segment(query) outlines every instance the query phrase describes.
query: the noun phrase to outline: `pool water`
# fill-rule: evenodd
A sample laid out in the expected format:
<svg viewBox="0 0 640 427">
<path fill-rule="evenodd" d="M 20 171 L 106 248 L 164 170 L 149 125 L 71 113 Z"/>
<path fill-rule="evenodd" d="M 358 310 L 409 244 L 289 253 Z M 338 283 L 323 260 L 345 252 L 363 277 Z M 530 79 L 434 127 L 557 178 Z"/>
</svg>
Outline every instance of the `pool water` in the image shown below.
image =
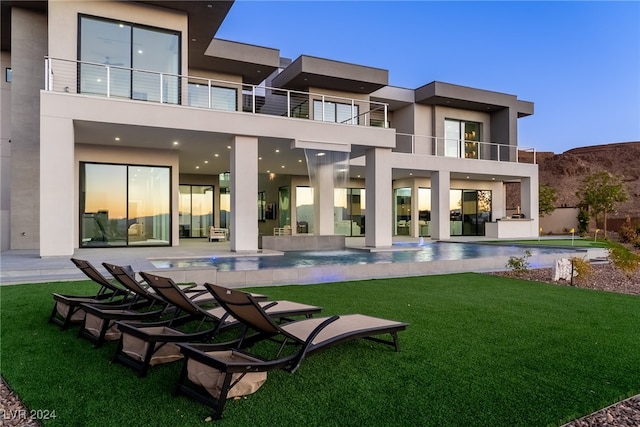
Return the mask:
<svg viewBox="0 0 640 427">
<path fill-rule="evenodd" d="M 210 257 L 175 259 L 160 259 L 150 260 L 156 268 L 216 267 L 219 271 L 241 271 L 265 269 L 310 267 L 328 265 L 375 264 L 384 263 L 423 262 L 442 260 L 458 260 L 498 256 L 523 256 L 525 250 L 529 250 L 533 256 L 540 254 L 575 252 L 574 248 L 569 249 L 547 248 L 526 248 L 519 246 L 509 246 L 487 245 L 467 243 L 435 243 L 409 248 L 407 250 L 397 249 L 389 251 L 373 252 L 355 249 L 312 251 L 294 251 L 286 252 L 282 255 L 268 256 L 250 256 Z"/>
</svg>

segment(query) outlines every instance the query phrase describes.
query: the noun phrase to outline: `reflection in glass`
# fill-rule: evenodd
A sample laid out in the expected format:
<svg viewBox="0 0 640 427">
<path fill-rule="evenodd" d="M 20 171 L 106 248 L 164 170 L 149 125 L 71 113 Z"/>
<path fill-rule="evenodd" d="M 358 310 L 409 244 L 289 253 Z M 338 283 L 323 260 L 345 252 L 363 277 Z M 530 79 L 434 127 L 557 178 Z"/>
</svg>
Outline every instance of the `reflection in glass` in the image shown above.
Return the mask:
<svg viewBox="0 0 640 427">
<path fill-rule="evenodd" d="M 98 246 L 156 245 L 170 245 L 170 169 L 166 167 L 151 167 L 82 163 L 80 169 L 81 243 L 81 247 Z"/>
<path fill-rule="evenodd" d="M 455 236 L 462 235 L 462 191 L 460 190 L 450 189 L 450 235 Z"/>
<path fill-rule="evenodd" d="M 312 187 L 304 187 L 298 186 L 296 189 L 296 208 L 297 230 L 298 235 L 308 233 L 313 234 L 314 230 L 314 192 Z"/>
<path fill-rule="evenodd" d="M 411 209 L 411 188 L 400 188 L 395 190 L 395 224 L 395 235 L 409 235 L 410 231 Z"/>
<path fill-rule="evenodd" d="M 80 228 L 81 236 L 81 247 L 102 246 L 125 246 L 127 242 L 127 173 L 126 166 L 118 165 L 109 165 L 85 163 L 80 166 L 80 198 L 81 220 Z"/>
<path fill-rule="evenodd" d="M 179 233 L 180 237 L 207 237 L 209 228 L 213 223 L 213 187 L 204 185 L 180 185 L 179 212 Z"/>
<path fill-rule="evenodd" d="M 431 205 L 431 188 L 418 188 L 419 222 L 418 235 L 422 237 L 426 236 L 430 236 Z"/>
<path fill-rule="evenodd" d="M 279 227 L 291 226 L 291 221 L 290 190 L 290 186 L 279 188 L 278 192 L 279 202 L 278 211 Z"/>
<path fill-rule="evenodd" d="M 323 120 L 323 105 L 324 107 L 324 121 L 329 122 L 339 123 L 358 124 L 359 109 L 359 105 L 354 105 L 353 109 L 351 104 L 338 103 L 326 101 L 324 103 L 320 100 L 314 100 L 314 120 L 321 121 Z"/>
</svg>

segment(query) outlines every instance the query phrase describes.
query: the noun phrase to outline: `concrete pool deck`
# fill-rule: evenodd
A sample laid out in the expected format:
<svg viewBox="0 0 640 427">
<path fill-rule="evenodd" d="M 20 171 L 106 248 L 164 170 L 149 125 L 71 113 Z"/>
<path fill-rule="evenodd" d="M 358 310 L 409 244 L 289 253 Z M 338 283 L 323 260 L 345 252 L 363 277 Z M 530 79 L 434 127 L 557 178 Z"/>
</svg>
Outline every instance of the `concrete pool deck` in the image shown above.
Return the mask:
<svg viewBox="0 0 640 427">
<path fill-rule="evenodd" d="M 231 252 L 229 242 L 210 242 L 206 239 L 182 239 L 178 247 L 81 248 L 75 250 L 73 257 L 85 259 L 102 270 L 102 262 L 132 266 L 135 271 L 146 271 L 172 278 L 175 282 L 210 282 L 233 288 L 293 284 L 307 284 L 327 282 L 454 273 L 459 272 L 483 272 L 504 270 L 509 256 L 497 256 L 456 260 L 369 264 L 332 265 L 291 268 L 278 268 L 238 271 L 219 271 L 214 267 L 156 268 L 150 260 L 168 258 L 174 259 L 207 257 L 280 256 L 280 251 L 262 251 L 258 253 L 241 253 Z M 0 285 L 83 280 L 87 279 L 71 262 L 68 257 L 55 257 L 41 258 L 37 250 L 15 250 L 2 252 L 0 256 Z M 556 259 L 576 256 L 593 258 L 601 257 L 602 253 L 577 249 L 574 253 L 533 255 L 529 261 L 533 267 L 550 267 Z M 420 250 L 409 245 L 419 243 L 419 238 L 394 237 L 394 244 L 408 244 L 374 250 Z M 364 237 L 346 238 L 347 248 L 369 250 L 364 244 Z M 496 240 L 475 237 L 450 240 L 455 243 L 477 243 L 486 240 Z M 436 243 L 426 238 L 424 244 Z"/>
</svg>

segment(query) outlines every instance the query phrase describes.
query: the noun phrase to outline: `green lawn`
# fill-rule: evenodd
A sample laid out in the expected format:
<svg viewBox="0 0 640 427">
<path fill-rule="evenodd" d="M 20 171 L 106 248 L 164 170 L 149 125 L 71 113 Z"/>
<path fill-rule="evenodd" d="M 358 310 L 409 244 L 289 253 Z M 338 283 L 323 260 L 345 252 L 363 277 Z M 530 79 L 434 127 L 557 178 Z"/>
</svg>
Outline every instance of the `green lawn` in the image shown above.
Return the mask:
<svg viewBox="0 0 640 427">
<path fill-rule="evenodd" d="M 248 398 L 229 402 L 219 426 L 535 426 L 559 425 L 640 392 L 640 338 L 640 298 L 636 297 L 469 273 L 462 274 L 256 289 L 274 299 L 287 299 L 323 306 L 326 314 L 358 312 L 407 322 L 411 325 L 400 334 L 401 352 L 367 341 L 350 342 L 327 350 L 307 359 L 296 373 L 272 372 L 263 387 Z M 46 321 L 53 304 L 50 292 L 78 293 L 78 289 L 90 293 L 94 286 L 78 282 L 1 287 L 0 366 L 2 374 L 31 410 L 55 411 L 57 418 L 41 422 L 46 426 L 183 426 L 203 425 L 209 409 L 184 397 L 171 396 L 181 362 L 153 368 L 147 378 L 138 379 L 130 369 L 109 362 L 116 345 L 112 343 L 96 350 L 85 340 L 77 338 L 77 328 L 63 332 Z"/>
</svg>

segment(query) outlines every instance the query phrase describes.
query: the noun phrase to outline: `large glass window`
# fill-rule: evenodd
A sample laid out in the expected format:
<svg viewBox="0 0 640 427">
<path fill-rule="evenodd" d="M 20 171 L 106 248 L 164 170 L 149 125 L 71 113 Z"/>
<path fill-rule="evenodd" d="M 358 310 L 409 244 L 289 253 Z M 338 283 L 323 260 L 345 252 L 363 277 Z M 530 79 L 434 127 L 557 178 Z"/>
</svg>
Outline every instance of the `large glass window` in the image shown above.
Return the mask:
<svg viewBox="0 0 640 427">
<path fill-rule="evenodd" d="M 483 190 L 452 190 L 450 192 L 450 229 L 451 235 L 485 235 L 485 223 L 491 221 L 492 197 L 491 191 Z"/>
<path fill-rule="evenodd" d="M 213 225 L 213 186 L 193 185 L 180 185 L 179 188 L 180 197 L 179 202 L 179 217 L 180 237 L 207 237 L 209 227 Z"/>
<path fill-rule="evenodd" d="M 170 168 L 142 166 L 82 163 L 80 169 L 80 197 L 81 219 L 80 223 L 81 247 L 143 245 L 170 245 Z"/>
<path fill-rule="evenodd" d="M 284 187 L 280 187 L 278 191 L 278 197 L 279 201 L 278 206 L 278 218 L 280 227 L 291 226 L 291 214 L 290 193 L 290 189 L 289 185 Z"/>
<path fill-rule="evenodd" d="M 298 186 L 296 189 L 296 208 L 297 230 L 298 234 L 314 233 L 314 191 L 312 187 L 306 187 Z"/>
<path fill-rule="evenodd" d="M 335 235 L 356 236 L 364 235 L 365 219 L 365 189 L 334 189 L 334 216 L 336 219 L 334 229 Z"/>
<path fill-rule="evenodd" d="M 419 220 L 419 228 L 418 232 L 420 237 L 430 236 L 431 205 L 431 188 L 419 188 L 418 191 Z"/>
<path fill-rule="evenodd" d="M 395 190 L 395 235 L 410 235 L 411 207 L 411 188 L 399 188 Z"/>
<path fill-rule="evenodd" d="M 450 157 L 480 158 L 480 123 L 460 121 L 459 120 L 445 119 L 445 126 L 444 155 Z"/>
<path fill-rule="evenodd" d="M 180 33 L 146 27 L 133 24 L 83 16 L 80 19 L 80 36 L 79 59 L 84 62 L 80 68 L 80 92 L 113 96 L 158 102 L 178 103 L 179 99 L 180 47 Z"/>
<path fill-rule="evenodd" d="M 314 120 L 323 121 L 323 108 L 324 110 L 324 121 L 329 122 L 355 124 L 359 124 L 359 106 L 355 105 L 325 101 L 324 103 L 320 100 L 314 100 Z"/>
</svg>

